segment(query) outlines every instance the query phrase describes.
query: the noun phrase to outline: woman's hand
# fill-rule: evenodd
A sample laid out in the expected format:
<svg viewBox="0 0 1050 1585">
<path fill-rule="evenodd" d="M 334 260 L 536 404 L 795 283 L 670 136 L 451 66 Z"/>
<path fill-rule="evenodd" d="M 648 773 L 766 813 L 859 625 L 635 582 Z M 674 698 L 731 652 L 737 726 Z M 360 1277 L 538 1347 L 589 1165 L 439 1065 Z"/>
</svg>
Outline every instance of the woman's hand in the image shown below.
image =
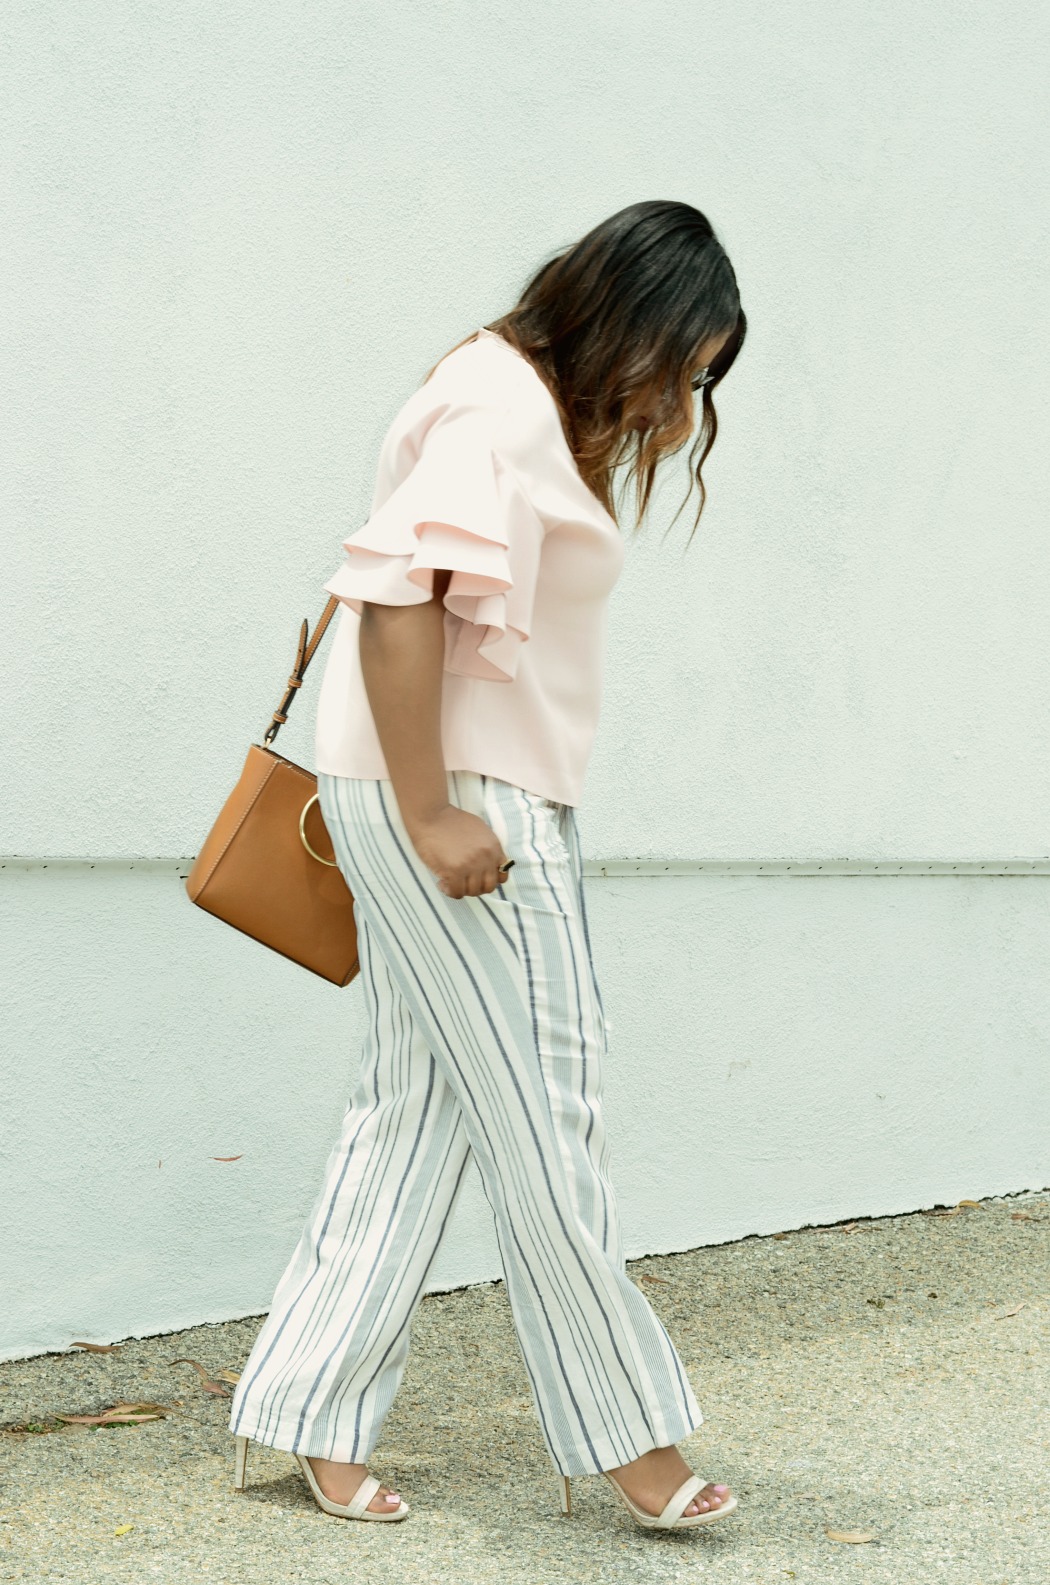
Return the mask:
<svg viewBox="0 0 1050 1585">
<path fill-rule="evenodd" d="M 507 857 L 496 834 L 483 819 L 450 803 L 436 815 L 408 826 L 409 835 L 418 854 L 437 877 L 440 891 L 453 898 L 481 895 L 493 891 L 507 879 L 506 872 L 498 872 L 497 865 Z"/>
</svg>

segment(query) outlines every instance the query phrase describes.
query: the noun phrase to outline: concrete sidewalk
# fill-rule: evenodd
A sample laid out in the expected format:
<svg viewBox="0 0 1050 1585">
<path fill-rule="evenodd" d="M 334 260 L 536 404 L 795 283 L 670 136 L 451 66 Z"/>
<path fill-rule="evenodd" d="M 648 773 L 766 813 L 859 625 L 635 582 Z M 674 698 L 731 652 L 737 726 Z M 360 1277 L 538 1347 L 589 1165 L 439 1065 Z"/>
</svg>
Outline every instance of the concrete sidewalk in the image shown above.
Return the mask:
<svg viewBox="0 0 1050 1585">
<path fill-rule="evenodd" d="M 682 1447 L 698 1475 L 730 1483 L 741 1503 L 736 1513 L 708 1529 L 657 1536 L 638 1529 L 599 1476 L 573 1479 L 574 1515 L 561 1516 L 555 1478 L 540 1437 L 501 1282 L 423 1299 L 405 1380 L 370 1467 L 397 1485 L 414 1511 L 401 1525 L 366 1525 L 319 1512 L 291 1455 L 251 1444 L 246 1493 L 232 1491 L 233 1441 L 226 1427 L 229 1399 L 207 1392 L 189 1357 L 214 1376 L 242 1366 L 260 1318 L 126 1342 L 113 1353 L 70 1352 L 0 1365 L 0 1458 L 3 1464 L 0 1580 L 259 1585 L 503 1581 L 523 1585 L 717 1579 L 720 1585 L 827 1585 L 861 1578 L 891 1585 L 1047 1585 L 1050 1580 L 1050 1192 L 990 1199 L 948 1215 L 925 1212 L 802 1231 L 630 1262 L 629 1269 L 667 1326 L 690 1373 L 706 1422 Z M 95 1414 L 118 1402 L 159 1402 L 171 1412 L 141 1425 L 61 1426 L 56 1414 Z M 827 1530 L 870 1533 L 869 1541 L 834 1541 Z"/>
</svg>

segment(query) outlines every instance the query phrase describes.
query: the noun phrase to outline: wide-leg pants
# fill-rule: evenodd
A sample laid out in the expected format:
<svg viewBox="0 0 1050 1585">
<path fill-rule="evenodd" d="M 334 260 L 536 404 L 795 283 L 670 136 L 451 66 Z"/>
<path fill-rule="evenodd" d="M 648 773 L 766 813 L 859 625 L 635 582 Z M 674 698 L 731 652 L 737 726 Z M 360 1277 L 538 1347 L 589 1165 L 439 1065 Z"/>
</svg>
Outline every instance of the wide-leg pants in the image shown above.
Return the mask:
<svg viewBox="0 0 1050 1585">
<path fill-rule="evenodd" d="M 319 803 L 341 869 L 354 896 L 367 1027 L 360 1072 L 316 1198 L 238 1383 L 231 1406 L 230 1428 L 265 1444 L 340 1461 L 365 1462 L 373 1450 L 407 1364 L 411 1322 L 472 1155 L 493 1213 L 513 1320 L 544 1442 L 558 1473 L 593 1474 L 678 1441 L 703 1421 L 677 1351 L 644 1295 L 626 1273 L 602 1104 L 606 1024 L 591 957 L 576 810 L 491 776 L 459 769 L 448 773 L 449 800 L 487 820 L 515 865 L 497 891 L 457 899 L 446 896 L 408 837 L 390 781 L 318 776 Z"/>
</svg>

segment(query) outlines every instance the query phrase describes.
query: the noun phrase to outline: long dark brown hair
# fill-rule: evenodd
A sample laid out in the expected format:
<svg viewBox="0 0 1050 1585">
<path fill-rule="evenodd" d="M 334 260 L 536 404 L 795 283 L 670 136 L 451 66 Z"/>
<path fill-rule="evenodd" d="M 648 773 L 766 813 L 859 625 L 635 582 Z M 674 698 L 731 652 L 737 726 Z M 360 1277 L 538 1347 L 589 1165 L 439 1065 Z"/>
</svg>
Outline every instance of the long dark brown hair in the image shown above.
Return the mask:
<svg viewBox="0 0 1050 1585">
<path fill-rule="evenodd" d="M 636 529 L 649 502 L 659 462 L 683 449 L 696 424 L 691 378 L 699 372 L 699 354 L 706 344 L 729 334 L 700 393 L 702 421 L 689 457 L 690 483 L 674 523 L 697 485 L 699 496 L 694 532 L 707 498 L 701 469 L 717 436 L 718 420 L 711 393 L 735 360 L 744 340 L 746 323 L 732 266 L 706 215 L 685 202 L 643 200 L 618 211 L 539 267 L 510 311 L 487 325 L 533 364 L 555 399 L 567 440 L 583 480 L 615 521 L 619 516 L 613 497 L 613 470 L 629 463 L 622 490 L 635 481 Z M 642 406 L 651 421 L 640 431 L 631 422 Z"/>
</svg>

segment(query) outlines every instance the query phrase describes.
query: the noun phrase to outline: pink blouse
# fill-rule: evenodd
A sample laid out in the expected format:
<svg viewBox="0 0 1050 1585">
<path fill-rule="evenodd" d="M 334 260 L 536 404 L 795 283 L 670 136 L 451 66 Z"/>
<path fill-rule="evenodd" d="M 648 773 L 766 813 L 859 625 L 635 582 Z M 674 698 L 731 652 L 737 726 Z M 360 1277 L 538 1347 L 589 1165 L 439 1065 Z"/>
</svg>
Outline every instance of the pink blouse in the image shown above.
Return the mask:
<svg viewBox="0 0 1050 1585">
<path fill-rule="evenodd" d="M 370 517 L 342 543 L 347 557 L 323 588 L 340 599 L 318 701 L 315 746 L 318 772 L 354 778 L 386 778 L 388 773 L 363 683 L 358 646 L 363 601 L 394 605 L 425 602 L 432 595 L 434 570 L 452 570 L 445 599 L 441 732 L 445 769 L 469 769 L 511 782 L 558 803 L 578 805 L 599 718 L 608 597 L 622 569 L 626 549 L 617 525 L 584 483 L 563 432 L 555 402 L 535 368 L 498 335 L 481 329 L 474 340 L 454 350 L 402 406 L 382 442 Z"/>
</svg>

